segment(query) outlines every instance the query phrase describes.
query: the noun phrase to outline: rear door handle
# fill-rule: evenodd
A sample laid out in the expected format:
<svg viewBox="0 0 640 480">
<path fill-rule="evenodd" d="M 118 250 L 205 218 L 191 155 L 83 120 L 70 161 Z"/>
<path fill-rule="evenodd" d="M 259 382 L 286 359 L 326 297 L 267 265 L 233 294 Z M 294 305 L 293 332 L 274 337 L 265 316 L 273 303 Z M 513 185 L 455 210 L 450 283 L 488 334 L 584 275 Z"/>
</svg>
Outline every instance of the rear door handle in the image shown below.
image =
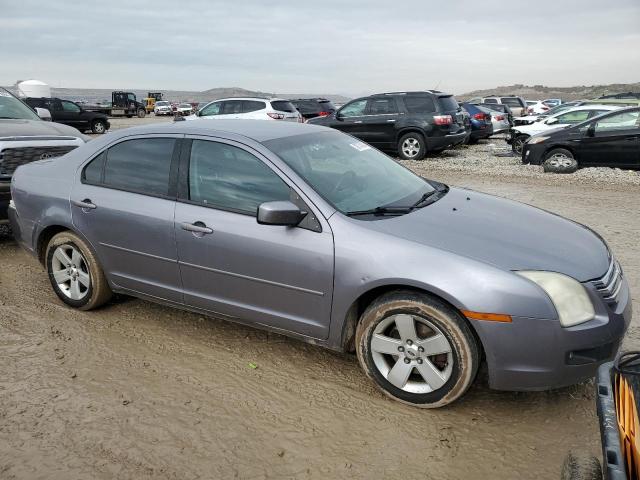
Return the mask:
<svg viewBox="0 0 640 480">
<path fill-rule="evenodd" d="M 206 226 L 203 222 L 197 221 L 198 222 L 190 223 L 184 222 L 181 226 L 182 229 L 187 231 L 204 234 L 212 234 L 214 230 Z"/>
<path fill-rule="evenodd" d="M 364 122 L 360 121 L 355 121 L 352 123 L 356 124 L 360 124 Z"/>
<path fill-rule="evenodd" d="M 387 122 L 392 123 L 396 122 L 396 120 L 394 119 L 388 119 Z"/>
<path fill-rule="evenodd" d="M 85 199 L 81 201 L 73 200 L 71 202 L 73 205 L 83 209 L 95 209 L 98 207 L 89 199 Z"/>
</svg>

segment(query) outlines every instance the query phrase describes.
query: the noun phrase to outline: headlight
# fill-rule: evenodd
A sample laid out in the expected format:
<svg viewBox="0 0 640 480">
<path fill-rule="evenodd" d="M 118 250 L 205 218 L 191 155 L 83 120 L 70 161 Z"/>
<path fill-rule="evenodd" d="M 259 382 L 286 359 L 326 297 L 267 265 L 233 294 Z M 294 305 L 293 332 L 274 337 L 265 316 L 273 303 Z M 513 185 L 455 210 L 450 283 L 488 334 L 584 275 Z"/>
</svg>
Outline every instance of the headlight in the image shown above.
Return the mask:
<svg viewBox="0 0 640 480">
<path fill-rule="evenodd" d="M 526 143 L 532 144 L 536 144 L 541 143 L 548 139 L 550 137 L 546 136 L 533 136 L 535 137 L 530 137 L 529 141 Z"/>
<path fill-rule="evenodd" d="M 520 271 L 516 273 L 532 281 L 542 288 L 550 298 L 554 305 L 559 316 L 560 324 L 564 327 L 568 327 L 580 324 L 591 320 L 595 317 L 595 313 L 593 305 L 583 285 L 574 279 L 568 276 L 554 272 L 536 271 Z"/>
</svg>

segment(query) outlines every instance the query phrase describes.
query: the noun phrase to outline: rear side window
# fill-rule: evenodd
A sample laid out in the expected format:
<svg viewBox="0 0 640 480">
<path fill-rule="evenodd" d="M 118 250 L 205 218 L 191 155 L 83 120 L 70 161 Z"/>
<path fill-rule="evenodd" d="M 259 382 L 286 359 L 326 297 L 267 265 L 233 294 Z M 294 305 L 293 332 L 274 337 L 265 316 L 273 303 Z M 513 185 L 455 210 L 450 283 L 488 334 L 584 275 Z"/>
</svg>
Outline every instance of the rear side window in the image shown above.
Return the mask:
<svg viewBox="0 0 640 480">
<path fill-rule="evenodd" d="M 194 140 L 192 144 L 189 171 L 189 200 L 200 204 L 223 209 L 256 215 L 258 206 L 264 202 L 290 199 L 290 191 L 289 186 L 265 164 L 253 155 L 238 147 L 211 141 Z"/>
<path fill-rule="evenodd" d="M 405 107 L 409 113 L 422 114 L 435 112 L 435 105 L 432 97 L 428 96 L 408 96 L 404 98 Z"/>
<path fill-rule="evenodd" d="M 146 194 L 164 196 L 168 195 L 169 191 L 171 161 L 175 144 L 175 139 L 163 138 L 149 138 L 124 141 L 108 149 L 89 163 L 83 173 L 83 180 L 87 183 L 102 185 L 109 187 Z"/>
<path fill-rule="evenodd" d="M 289 101 L 271 101 L 271 105 L 273 109 L 277 111 L 290 112 L 296 112 L 296 109 L 293 104 Z"/>
<path fill-rule="evenodd" d="M 395 99 L 391 97 L 385 98 L 372 98 L 368 100 L 367 113 L 369 115 L 374 115 L 397 114 L 398 110 Z"/>
<path fill-rule="evenodd" d="M 502 97 L 501 99 L 501 103 L 507 105 L 511 107 L 524 107 L 526 106 L 523 101 L 519 98 L 515 97 Z"/>
<path fill-rule="evenodd" d="M 447 96 L 445 97 L 438 97 L 438 102 L 440 107 L 440 111 L 446 112 L 447 111 L 454 111 L 458 109 L 458 104 L 453 96 Z"/>
<path fill-rule="evenodd" d="M 222 114 L 238 114 L 243 113 L 243 101 L 239 100 L 230 100 L 222 102 L 223 106 L 222 107 Z"/>
<path fill-rule="evenodd" d="M 265 109 L 265 103 L 260 101 L 252 101 L 247 100 L 243 101 L 243 113 L 247 113 L 257 111 L 264 109 Z"/>
</svg>

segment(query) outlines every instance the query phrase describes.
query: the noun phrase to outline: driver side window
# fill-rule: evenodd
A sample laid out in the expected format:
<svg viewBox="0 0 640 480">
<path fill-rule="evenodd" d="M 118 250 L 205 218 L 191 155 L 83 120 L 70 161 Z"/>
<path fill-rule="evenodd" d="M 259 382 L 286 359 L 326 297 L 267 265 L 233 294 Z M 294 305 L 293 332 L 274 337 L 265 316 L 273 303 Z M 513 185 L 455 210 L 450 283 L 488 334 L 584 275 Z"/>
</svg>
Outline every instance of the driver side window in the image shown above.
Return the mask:
<svg viewBox="0 0 640 480">
<path fill-rule="evenodd" d="M 357 100 L 348 104 L 340 110 L 340 116 L 345 117 L 353 117 L 360 116 L 364 115 L 365 107 L 366 107 L 367 99 L 363 99 L 361 100 Z"/>
<path fill-rule="evenodd" d="M 215 102 L 203 108 L 200 114 L 202 116 L 207 116 L 218 115 L 222 112 L 220 112 L 221 108 L 221 102 Z"/>
<path fill-rule="evenodd" d="M 62 109 L 66 112 L 79 113 L 80 109 L 77 105 L 72 102 L 68 101 L 62 101 Z"/>
</svg>

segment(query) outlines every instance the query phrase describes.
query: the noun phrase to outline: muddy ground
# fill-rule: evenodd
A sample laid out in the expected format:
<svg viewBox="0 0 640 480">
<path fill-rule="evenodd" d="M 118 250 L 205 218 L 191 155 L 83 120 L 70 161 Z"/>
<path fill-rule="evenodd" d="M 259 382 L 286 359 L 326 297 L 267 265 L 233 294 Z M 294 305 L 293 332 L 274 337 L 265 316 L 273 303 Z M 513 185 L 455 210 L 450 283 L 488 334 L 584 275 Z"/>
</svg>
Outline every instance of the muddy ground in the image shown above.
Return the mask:
<svg viewBox="0 0 640 480">
<path fill-rule="evenodd" d="M 130 479 L 315 478 L 526 479 L 558 479 L 562 460 L 569 449 L 582 449 L 599 455 L 599 437 L 592 384 L 541 393 L 511 393 L 489 391 L 483 374 L 462 401 L 441 410 L 420 410 L 396 403 L 379 393 L 361 372 L 354 356 L 334 353 L 277 335 L 132 299 L 120 299 L 95 312 L 77 312 L 63 306 L 52 291 L 41 266 L 5 235 L 0 244 L 0 479 Z M 432 177 L 450 184 L 464 186 L 536 205 L 589 225 L 605 237 L 623 265 L 636 303 L 640 300 L 640 258 L 638 254 L 640 189 L 630 186 L 547 182 L 545 178 L 495 177 L 434 170 Z M 625 348 L 640 348 L 638 321 L 634 320 L 625 342 Z"/>
</svg>

